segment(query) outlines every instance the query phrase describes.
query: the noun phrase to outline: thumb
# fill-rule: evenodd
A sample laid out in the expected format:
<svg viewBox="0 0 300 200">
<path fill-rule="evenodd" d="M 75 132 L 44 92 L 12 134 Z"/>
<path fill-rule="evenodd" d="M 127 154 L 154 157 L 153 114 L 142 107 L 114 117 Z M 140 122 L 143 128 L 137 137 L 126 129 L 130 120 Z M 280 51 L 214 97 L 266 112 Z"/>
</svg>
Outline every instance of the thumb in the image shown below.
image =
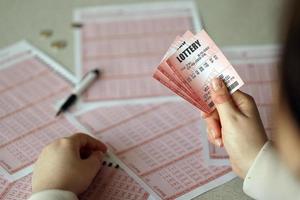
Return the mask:
<svg viewBox="0 0 300 200">
<path fill-rule="evenodd" d="M 233 101 L 231 96 L 226 86 L 222 80 L 218 78 L 214 78 L 211 83 L 211 96 L 212 100 L 214 103 L 221 119 L 225 119 L 234 115 L 236 115 L 237 112 L 239 112 L 234 102 Z"/>
</svg>

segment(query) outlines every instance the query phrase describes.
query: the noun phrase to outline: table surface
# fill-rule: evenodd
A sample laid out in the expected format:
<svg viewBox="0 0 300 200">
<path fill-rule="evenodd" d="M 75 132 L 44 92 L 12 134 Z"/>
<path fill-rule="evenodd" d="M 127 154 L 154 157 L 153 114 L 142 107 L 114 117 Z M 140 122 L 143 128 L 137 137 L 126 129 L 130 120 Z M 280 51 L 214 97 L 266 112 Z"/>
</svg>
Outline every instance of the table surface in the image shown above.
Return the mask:
<svg viewBox="0 0 300 200">
<path fill-rule="evenodd" d="M 113 4 L 123 3 L 122 4 L 141 2 L 137 0 L 33 0 L 19 1 L 17 0 L 1 0 L 0 3 L 0 48 L 14 43 L 20 40 L 25 39 L 48 54 L 63 65 L 67 67 L 70 71 L 74 70 L 73 30 L 71 27 L 73 9 L 87 6 Z M 219 46 L 246 45 L 268 44 L 279 43 L 278 35 L 280 27 L 279 24 L 284 0 L 196 0 L 198 9 L 206 29 L 214 39 Z M 236 178 L 231 181 L 200 196 L 194 199 L 203 200 L 210 199 L 219 200 L 251 199 L 242 192 L 242 179 Z M 60 50 L 52 49 L 51 42 L 61 39 L 67 41 L 67 47 Z M 55 32 L 52 37 L 48 39 L 40 37 L 40 31 L 45 29 L 51 29 Z"/>
</svg>

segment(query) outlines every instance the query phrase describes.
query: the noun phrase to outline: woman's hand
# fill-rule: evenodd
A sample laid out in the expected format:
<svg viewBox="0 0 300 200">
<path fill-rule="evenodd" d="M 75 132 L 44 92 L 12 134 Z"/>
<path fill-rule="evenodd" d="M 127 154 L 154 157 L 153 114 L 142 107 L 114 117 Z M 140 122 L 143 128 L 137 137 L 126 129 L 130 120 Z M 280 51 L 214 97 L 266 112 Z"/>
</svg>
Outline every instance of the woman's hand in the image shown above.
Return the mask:
<svg viewBox="0 0 300 200">
<path fill-rule="evenodd" d="M 79 194 L 86 190 L 89 185 L 90 184 L 100 168 L 102 163 L 102 159 L 106 151 L 106 147 L 104 144 L 88 135 L 79 133 L 67 138 L 58 139 L 44 148 L 35 164 L 32 181 L 32 187 L 33 193 L 49 189 L 58 189 L 70 191 Z"/>
<path fill-rule="evenodd" d="M 242 178 L 244 178 L 258 153 L 267 140 L 267 137 L 258 112 L 254 99 L 250 96 L 240 91 L 236 91 L 231 97 L 224 83 L 219 79 L 213 79 L 211 86 L 211 94 L 213 102 L 215 103 L 216 109 L 213 113 L 203 116 L 207 124 L 208 129 L 207 129 L 209 141 L 218 146 L 222 146 L 224 145 L 228 153 L 233 170 Z"/>
</svg>

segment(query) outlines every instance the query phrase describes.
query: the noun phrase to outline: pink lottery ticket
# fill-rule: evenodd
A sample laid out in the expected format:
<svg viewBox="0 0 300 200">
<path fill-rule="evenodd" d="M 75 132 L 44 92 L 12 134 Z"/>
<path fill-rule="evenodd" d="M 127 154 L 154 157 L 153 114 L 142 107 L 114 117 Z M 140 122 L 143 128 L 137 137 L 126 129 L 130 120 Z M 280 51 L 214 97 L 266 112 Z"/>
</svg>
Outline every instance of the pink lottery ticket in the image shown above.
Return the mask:
<svg viewBox="0 0 300 200">
<path fill-rule="evenodd" d="M 0 120 L 0 174 L 14 180 L 23 176 L 30 172 L 28 169 L 36 159 L 42 148 L 56 138 L 69 135 L 79 130 L 63 117 L 55 118 L 55 104 L 70 92 L 72 80 L 60 73 L 59 69 L 63 69 L 60 66 L 27 43 L 22 42 L 0 51 Z"/>
<path fill-rule="evenodd" d="M 105 142 L 109 147 L 112 152 L 120 161 L 125 170 L 133 177 L 154 197 L 158 199 L 189 199 L 199 195 L 204 192 L 231 179 L 235 176 L 231 173 L 231 168 L 227 166 L 208 166 L 205 162 L 203 152 L 203 141 L 201 141 L 200 134 L 206 134 L 201 128 L 201 121 L 199 113 L 191 108 L 186 102 L 170 102 L 162 104 L 138 105 L 117 106 L 108 108 L 100 107 L 90 111 L 82 112 L 76 117 L 79 122 L 98 138 Z"/>
<path fill-rule="evenodd" d="M 242 80 L 232 66 L 228 61 L 221 51 L 207 34 L 204 30 L 202 30 L 194 36 L 184 40 L 184 44 L 172 55 L 167 59 L 167 63 L 176 74 L 181 79 L 183 84 L 191 91 L 195 94 L 197 98 L 196 100 L 203 106 L 201 110 L 208 113 L 212 111 L 214 108 L 213 102 L 211 101 L 209 89 L 209 84 L 213 77 L 219 77 L 223 79 L 228 88 L 231 93 L 235 92 L 238 89 L 244 84 Z"/>
<path fill-rule="evenodd" d="M 153 75 L 153 77 L 165 86 L 171 90 L 175 93 L 180 96 L 187 101 L 198 108 L 201 109 L 201 105 L 197 104 L 199 103 L 193 99 L 180 87 L 166 76 L 166 75 L 161 72 L 161 70 L 157 70 Z"/>
<path fill-rule="evenodd" d="M 153 80 L 151 76 L 155 65 L 160 61 L 161 57 L 165 52 L 176 35 L 183 34 L 187 29 L 195 30 L 199 30 L 199 18 L 193 14 L 194 4 L 191 0 L 190 2 L 173 2 L 174 5 L 170 6 L 163 2 L 120 6 L 97 7 L 92 9 L 81 9 L 75 12 L 75 20 L 79 22 L 84 26 L 75 32 L 76 44 L 76 50 L 78 59 L 76 66 L 78 76 L 81 76 L 92 68 L 99 67 L 103 72 L 102 78 L 94 84 L 87 92 L 85 97 L 85 101 L 115 100 L 151 98 L 174 95 L 170 91 Z"/>
<path fill-rule="evenodd" d="M 183 84 L 183 80 L 181 80 L 171 68 L 167 62 L 166 61 L 169 57 L 170 56 L 176 52 L 183 44 L 184 40 L 189 38 L 193 36 L 193 35 L 190 31 L 186 31 L 184 35 L 181 37 L 176 37 L 175 41 L 171 44 L 171 46 L 165 55 L 163 60 L 161 62 L 158 67 L 155 71 L 153 75 L 154 78 L 170 89 L 178 95 L 182 97 L 186 100 L 200 109 L 203 107 L 201 103 L 197 101 L 197 99 L 195 95 L 192 90 L 191 90 Z M 174 87 L 176 87 L 176 90 L 174 90 Z M 177 86 L 172 86 L 175 85 Z"/>
</svg>

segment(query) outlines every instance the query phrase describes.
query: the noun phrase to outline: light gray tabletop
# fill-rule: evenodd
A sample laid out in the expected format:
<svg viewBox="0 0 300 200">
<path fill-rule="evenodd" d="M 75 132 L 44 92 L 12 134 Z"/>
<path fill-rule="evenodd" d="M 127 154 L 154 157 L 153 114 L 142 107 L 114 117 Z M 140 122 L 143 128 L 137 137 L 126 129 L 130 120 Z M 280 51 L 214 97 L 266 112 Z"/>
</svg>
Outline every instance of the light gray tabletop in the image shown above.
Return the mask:
<svg viewBox="0 0 300 200">
<path fill-rule="evenodd" d="M 37 0 L 28 0 L 24 1 L 14 0 L 0 0 L 0 48 L 4 47 L 20 40 L 26 39 L 45 52 L 72 71 L 74 62 L 73 51 L 73 30 L 70 25 L 72 22 L 72 9 L 86 6 L 125 3 L 142 2 L 137 0 Z M 278 43 L 278 37 L 279 25 L 282 9 L 283 0 L 197 0 L 197 5 L 203 20 L 205 27 L 219 46 L 236 45 L 269 44 Z M 218 200 L 251 199 L 242 192 L 242 180 L 235 178 L 235 179 L 200 196 L 194 199 L 203 200 L 209 199 Z M 51 49 L 51 42 L 58 39 L 62 39 L 67 41 L 67 48 L 60 50 Z M 40 31 L 44 29 L 52 29 L 54 33 L 50 39 L 41 38 Z"/>
</svg>

